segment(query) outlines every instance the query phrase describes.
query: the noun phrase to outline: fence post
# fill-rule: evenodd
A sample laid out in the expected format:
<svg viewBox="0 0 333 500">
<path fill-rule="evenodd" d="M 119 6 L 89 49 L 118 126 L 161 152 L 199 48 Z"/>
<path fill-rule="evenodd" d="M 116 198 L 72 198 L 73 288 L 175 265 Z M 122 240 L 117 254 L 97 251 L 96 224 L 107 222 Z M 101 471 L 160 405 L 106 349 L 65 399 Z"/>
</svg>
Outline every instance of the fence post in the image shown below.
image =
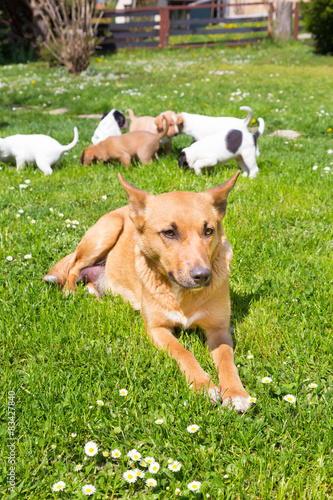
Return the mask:
<svg viewBox="0 0 333 500">
<path fill-rule="evenodd" d="M 160 28 L 159 35 L 160 39 L 159 46 L 160 48 L 164 48 L 168 46 L 169 31 L 170 23 L 170 10 L 166 7 L 162 7 L 159 9 L 160 15 Z"/>
<path fill-rule="evenodd" d="M 296 2 L 295 6 L 294 15 L 294 23 L 293 36 L 294 40 L 296 40 L 298 39 L 299 27 L 299 2 Z"/>
<path fill-rule="evenodd" d="M 289 1 L 284 1 L 278 0 L 276 4 L 276 16 L 275 31 L 275 35 L 278 39 L 282 39 L 286 40 L 290 38 L 292 34 L 292 15 L 293 3 Z"/>
<path fill-rule="evenodd" d="M 268 30 L 268 34 L 269 38 L 273 38 L 273 19 L 274 7 L 273 3 L 269 3 L 268 20 L 268 24 L 267 28 Z"/>
</svg>

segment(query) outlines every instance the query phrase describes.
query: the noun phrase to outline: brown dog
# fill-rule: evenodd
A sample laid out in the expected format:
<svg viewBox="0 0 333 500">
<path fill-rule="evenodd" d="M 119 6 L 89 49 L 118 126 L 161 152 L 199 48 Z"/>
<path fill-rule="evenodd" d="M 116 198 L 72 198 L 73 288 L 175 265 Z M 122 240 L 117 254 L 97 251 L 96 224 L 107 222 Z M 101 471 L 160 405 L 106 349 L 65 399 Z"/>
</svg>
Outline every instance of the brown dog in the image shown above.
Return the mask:
<svg viewBox="0 0 333 500">
<path fill-rule="evenodd" d="M 128 109 L 129 116 L 131 121 L 129 129 L 130 132 L 135 131 L 145 131 L 157 134 L 157 133 L 161 132 L 163 125 L 162 116 L 164 116 L 169 126 L 167 135 L 161 139 L 161 145 L 165 145 L 165 153 L 170 154 L 172 150 L 172 137 L 179 135 L 178 122 L 178 115 L 174 112 L 170 110 L 165 111 L 156 117 L 146 116 L 136 117 L 132 109 Z"/>
<path fill-rule="evenodd" d="M 141 163 L 150 163 L 154 155 L 157 159 L 157 152 L 159 148 L 159 141 L 168 133 L 168 124 L 166 119 L 162 114 L 161 119 L 161 129 L 157 134 L 143 131 L 139 131 L 126 133 L 119 136 L 112 136 L 94 145 L 88 146 L 81 155 L 81 162 L 84 166 L 89 165 L 94 161 L 107 162 L 113 160 L 121 162 L 125 167 L 129 167 L 133 158 L 137 158 Z"/>
<path fill-rule="evenodd" d="M 110 291 L 120 295 L 136 309 L 141 309 L 147 333 L 158 348 L 166 350 L 178 363 L 194 390 L 206 390 L 213 401 L 223 398 L 223 404 L 232 406 L 239 411 L 245 411 L 250 405 L 249 396 L 242 385 L 234 361 L 230 330 L 229 265 L 232 258 L 232 249 L 224 234 L 221 221 L 226 211 L 227 197 L 234 185 L 240 172 L 239 170 L 228 182 L 201 193 L 183 192 L 172 192 L 154 196 L 129 184 L 118 174 L 121 183 L 127 193 L 129 204 L 101 217 L 93 227 L 88 230 L 74 252 L 57 263 L 43 279 L 73 291 L 77 282 L 86 280 L 89 291 L 96 294 Z M 190 327 L 196 325 L 204 330 L 219 376 L 219 387 L 215 385 L 210 376 L 200 366 L 192 354 L 183 347 L 172 332 L 176 326 Z"/>
</svg>

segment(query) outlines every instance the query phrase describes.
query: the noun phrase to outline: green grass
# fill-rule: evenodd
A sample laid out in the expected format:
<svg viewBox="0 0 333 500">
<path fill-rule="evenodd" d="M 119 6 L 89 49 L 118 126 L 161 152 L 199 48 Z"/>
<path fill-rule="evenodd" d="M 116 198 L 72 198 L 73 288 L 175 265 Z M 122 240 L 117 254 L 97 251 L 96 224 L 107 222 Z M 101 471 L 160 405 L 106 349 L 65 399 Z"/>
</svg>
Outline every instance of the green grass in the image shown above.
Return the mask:
<svg viewBox="0 0 333 500">
<path fill-rule="evenodd" d="M 96 488 L 95 499 L 173 499 L 175 487 L 181 489 L 185 498 L 239 499 L 324 499 L 332 497 L 332 294 L 332 206 L 333 138 L 332 59 L 314 55 L 311 48 L 300 44 L 268 45 L 249 48 L 213 48 L 155 51 L 126 51 L 92 60 L 87 72 L 74 80 L 61 68 L 48 68 L 43 62 L 1 67 L 0 137 L 20 133 L 48 133 L 63 143 L 71 142 L 74 124 L 78 126 L 81 142 L 65 156 L 50 178 L 31 165 L 18 174 L 14 166 L 1 163 L 0 232 L 1 364 L 1 441 L 3 472 L 0 485 L 3 498 L 37 499 L 81 499 L 83 484 L 93 484 Z M 141 317 L 119 298 L 109 296 L 98 302 L 80 290 L 75 297 L 65 298 L 59 290 L 48 287 L 40 280 L 54 262 L 73 250 L 85 232 L 101 215 L 126 203 L 125 195 L 117 179 L 118 170 L 132 184 L 156 194 L 177 189 L 199 191 L 223 182 L 236 171 L 236 163 L 232 162 L 197 177 L 192 171 L 181 171 L 176 164 L 179 150 L 192 141 L 184 135 L 174 140 L 174 154 L 148 166 L 137 164 L 127 171 L 121 165 L 98 165 L 82 168 L 79 155 L 89 142 L 98 120 L 78 118 L 81 113 L 99 113 L 115 107 L 123 111 L 130 107 L 138 114 L 155 115 L 166 109 L 216 115 L 245 116 L 238 108 L 247 104 L 266 121 L 266 132 L 260 139 L 259 176 L 251 181 L 241 177 L 231 195 L 224 226 L 234 251 L 230 281 L 236 361 L 244 386 L 258 401 L 244 416 L 218 407 L 212 407 L 207 399 L 191 393 L 175 362 L 148 342 Z M 155 489 L 149 490 L 142 479 L 131 485 L 122 480 L 122 473 L 131 468 L 126 453 L 134 447 L 144 456 L 153 456 L 161 465 Z M 15 391 L 16 415 L 15 445 L 16 493 L 9 493 L 7 480 L 8 462 L 7 404 L 9 391 Z M 202 367 L 217 377 L 201 332 L 182 332 L 179 340 L 193 351 Z M 101 452 L 119 448 L 122 453 L 120 461 L 99 454 L 84 461 L 84 444 L 94 440 Z M 302 134 L 297 141 L 268 136 L 276 129 L 294 129 Z M 172 474 L 166 467 L 170 457 L 181 462 L 181 471 Z M 202 482 L 201 494 L 195 495 L 186 488 L 193 479 Z M 66 106 L 69 112 L 58 117 L 43 113 L 48 110 Z M 64 492 L 52 493 L 52 484 L 62 480 L 67 484 Z M 193 422 L 201 427 L 197 434 L 189 434 L 185 428 Z M 286 403 L 282 397 L 289 393 L 297 397 L 296 404 Z M 76 229 L 66 226 L 66 218 L 80 222 Z M 273 383 L 265 386 L 260 380 L 268 375 Z M 118 395 L 121 388 L 128 389 L 128 397 Z M 76 464 L 84 464 L 81 472 L 73 471 Z M 160 427 L 154 423 L 158 417 L 165 421 Z M 313 381 L 319 386 L 313 390 L 307 387 Z M 96 400 L 104 400 L 104 406 L 98 408 Z"/>
</svg>

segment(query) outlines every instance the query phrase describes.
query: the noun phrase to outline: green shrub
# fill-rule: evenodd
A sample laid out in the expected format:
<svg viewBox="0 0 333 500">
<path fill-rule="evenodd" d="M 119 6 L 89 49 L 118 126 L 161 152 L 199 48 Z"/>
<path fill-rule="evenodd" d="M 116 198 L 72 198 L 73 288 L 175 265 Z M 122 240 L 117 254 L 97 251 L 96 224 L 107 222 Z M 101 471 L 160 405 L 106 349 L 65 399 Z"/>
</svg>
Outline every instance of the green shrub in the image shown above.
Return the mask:
<svg viewBox="0 0 333 500">
<path fill-rule="evenodd" d="M 310 31 L 313 34 L 316 45 L 316 51 L 321 54 L 333 54 L 333 0 L 313 0 L 309 3 L 301 3 L 301 10 L 305 23 L 306 29 Z"/>
</svg>

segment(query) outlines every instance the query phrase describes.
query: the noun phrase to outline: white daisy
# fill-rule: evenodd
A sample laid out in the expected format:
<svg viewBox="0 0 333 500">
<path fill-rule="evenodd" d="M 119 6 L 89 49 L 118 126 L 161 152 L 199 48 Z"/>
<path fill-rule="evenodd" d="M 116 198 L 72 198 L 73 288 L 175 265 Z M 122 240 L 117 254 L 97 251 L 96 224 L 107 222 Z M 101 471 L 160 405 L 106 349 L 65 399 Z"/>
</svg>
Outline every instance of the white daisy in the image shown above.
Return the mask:
<svg viewBox="0 0 333 500">
<path fill-rule="evenodd" d="M 11 262 L 13 259 L 13 257 L 11 256 L 7 256 L 6 259 L 7 261 Z"/>
<path fill-rule="evenodd" d="M 20 214 L 18 214 L 20 213 L 16 214 L 16 218 L 20 218 Z"/>
<path fill-rule="evenodd" d="M 19 211 L 18 209 L 18 213 L 22 214 L 23 212 L 24 214 L 24 210 L 20 209 Z"/>
<path fill-rule="evenodd" d="M 253 397 L 249 396 L 248 401 L 249 402 L 253 404 L 257 402 L 257 398 L 255 397 Z"/>
<path fill-rule="evenodd" d="M 263 377 L 261 381 L 262 383 L 267 384 L 271 383 L 272 382 L 272 378 L 268 377 Z"/>
<path fill-rule="evenodd" d="M 102 453 L 104 457 L 108 457 L 109 455 L 109 453 L 105 451 L 106 452 L 102 452 Z"/>
<path fill-rule="evenodd" d="M 104 404 L 105 403 L 101 400 L 97 400 L 97 402 L 96 402 L 98 406 L 103 406 Z"/>
<path fill-rule="evenodd" d="M 168 465 L 169 470 L 174 471 L 172 472 L 177 472 L 181 469 L 182 465 L 178 461 L 174 461 L 174 462 Z"/>
<path fill-rule="evenodd" d="M 66 224 L 70 224 L 71 223 L 70 219 L 66 219 L 65 222 Z"/>
<path fill-rule="evenodd" d="M 296 401 L 296 397 L 290 394 L 288 394 L 284 396 L 283 399 L 288 402 L 291 403 L 295 403 Z"/>
<path fill-rule="evenodd" d="M 74 221 L 73 219 L 72 224 L 77 225 L 81 224 L 78 222 L 80 221 L 75 220 Z"/>
<path fill-rule="evenodd" d="M 146 485 L 150 487 L 155 487 L 157 485 L 157 481 L 155 479 L 151 478 L 150 478 L 146 480 Z"/>
<path fill-rule="evenodd" d="M 188 484 L 188 489 L 190 489 L 192 491 L 199 491 L 201 486 L 201 483 L 197 481 L 194 481 Z"/>
<path fill-rule="evenodd" d="M 332 154 L 333 153 L 333 149 L 331 149 L 327 150 L 328 155 L 329 154 Z"/>
<path fill-rule="evenodd" d="M 26 189 L 28 187 L 27 184 L 19 184 L 19 188 L 22 189 Z"/>
<path fill-rule="evenodd" d="M 32 224 L 34 224 L 36 222 L 33 218 L 30 222 Z"/>
<path fill-rule="evenodd" d="M 130 483 L 134 483 L 137 479 L 137 475 L 135 471 L 133 470 L 129 470 L 125 472 L 124 471 L 123 477 L 126 481 Z"/>
<path fill-rule="evenodd" d="M 25 182 L 27 184 L 29 184 L 31 181 L 28 179 L 26 179 Z"/>
<path fill-rule="evenodd" d="M 90 456 L 94 456 L 97 454 L 98 450 L 98 449 L 97 445 L 93 442 L 89 442 L 84 446 L 84 450 L 86 454 L 86 455 Z"/>
<path fill-rule="evenodd" d="M 154 457 L 147 457 L 144 459 L 147 464 L 149 465 L 155 462 L 155 461 Z"/>
<path fill-rule="evenodd" d="M 178 488 L 176 488 L 175 491 L 175 495 L 177 496 L 181 496 L 181 490 Z"/>
<path fill-rule="evenodd" d="M 82 492 L 87 496 L 93 495 L 96 491 L 96 488 L 92 485 L 84 485 L 82 488 Z"/>
<path fill-rule="evenodd" d="M 143 479 L 145 476 L 145 472 L 140 470 L 141 469 L 134 469 L 134 472 L 138 475 L 136 476 Z"/>
<path fill-rule="evenodd" d="M 318 165 L 314 165 L 312 168 L 313 170 L 317 170 L 318 169 Z"/>
<path fill-rule="evenodd" d="M 127 389 L 124 388 L 119 390 L 119 395 L 122 396 L 127 396 L 128 394 L 128 393 Z"/>
<path fill-rule="evenodd" d="M 308 386 L 308 388 L 317 388 L 318 386 L 318 384 L 314 383 L 310 383 Z"/>
<path fill-rule="evenodd" d="M 64 490 L 64 489 L 66 485 L 63 481 L 60 481 L 56 483 L 52 486 L 52 490 L 55 491 L 59 491 Z"/>
<path fill-rule="evenodd" d="M 145 460 L 141 460 L 139 463 L 140 466 L 143 467 L 147 467 L 148 466 L 146 461 Z"/>
<path fill-rule="evenodd" d="M 149 469 L 148 469 L 150 473 L 156 474 L 159 471 L 160 467 L 159 463 L 157 462 L 153 462 L 155 463 L 150 464 Z"/>
<path fill-rule="evenodd" d="M 107 198 L 107 195 L 103 195 L 102 198 L 104 200 L 108 199 Z"/>
<path fill-rule="evenodd" d="M 155 424 L 160 425 L 164 423 L 164 420 L 162 419 L 157 419 L 156 421 L 155 419 Z"/>
<path fill-rule="evenodd" d="M 193 424 L 187 427 L 187 431 L 190 433 L 195 433 L 199 430 L 199 426 L 195 424 Z"/>
<path fill-rule="evenodd" d="M 121 454 L 121 453 L 119 449 L 116 449 L 112 450 L 111 454 L 113 458 L 120 458 Z"/>
<path fill-rule="evenodd" d="M 136 461 L 141 459 L 141 454 L 135 449 L 131 449 L 127 454 L 127 455 L 131 460 Z"/>
<path fill-rule="evenodd" d="M 53 210 L 54 212 L 53 208 L 49 208 L 49 210 L 52 214 Z"/>
<path fill-rule="evenodd" d="M 167 462 L 169 463 L 167 464 L 170 464 L 174 462 L 174 459 L 173 458 L 169 458 Z"/>
<path fill-rule="evenodd" d="M 72 227 L 72 228 L 76 229 L 77 226 L 73 224 Z"/>
<path fill-rule="evenodd" d="M 59 213 L 57 214 L 61 217 L 64 217 L 64 214 L 63 213 Z"/>
<path fill-rule="evenodd" d="M 75 433 L 71 433 L 71 437 L 75 437 L 78 435 Z"/>
<path fill-rule="evenodd" d="M 51 449 L 55 449 L 56 447 L 55 443 L 54 445 L 53 443 L 51 446 Z"/>
<path fill-rule="evenodd" d="M 250 353 L 247 357 L 247 359 L 254 359 L 254 356 L 251 354 Z"/>
<path fill-rule="evenodd" d="M 83 467 L 83 465 L 81 464 L 77 464 L 79 465 L 76 465 L 74 469 L 76 470 L 74 471 L 80 471 Z"/>
<path fill-rule="evenodd" d="M 31 254 L 27 254 L 23 257 L 26 259 L 31 259 L 32 257 L 32 255 Z"/>
</svg>

